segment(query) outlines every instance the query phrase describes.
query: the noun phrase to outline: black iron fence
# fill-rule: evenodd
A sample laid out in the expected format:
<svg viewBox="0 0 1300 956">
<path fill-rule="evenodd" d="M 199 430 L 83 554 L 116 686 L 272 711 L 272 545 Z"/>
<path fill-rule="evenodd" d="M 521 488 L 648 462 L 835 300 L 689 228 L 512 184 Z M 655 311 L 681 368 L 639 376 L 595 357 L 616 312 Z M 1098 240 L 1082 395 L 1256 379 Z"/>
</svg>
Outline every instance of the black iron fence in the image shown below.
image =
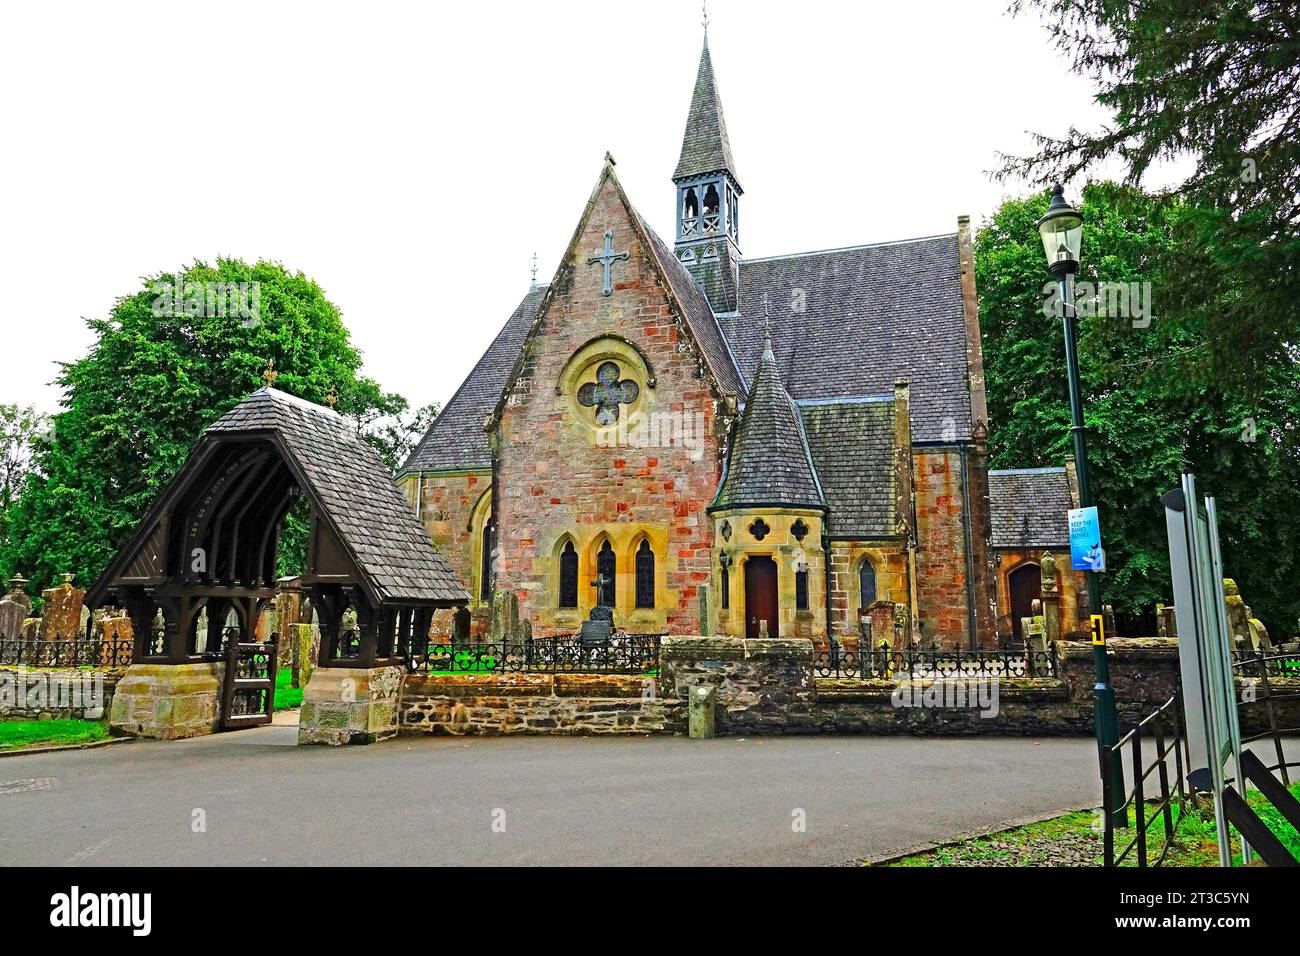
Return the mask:
<svg viewBox="0 0 1300 956">
<path fill-rule="evenodd" d="M 816 653 L 813 660 L 814 676 L 823 677 L 892 680 L 896 678 L 927 679 L 966 678 L 971 679 L 1058 677 L 1057 657 L 1054 646 L 1044 651 L 1018 650 L 921 650 L 893 651 L 886 646 L 868 651 L 846 651 L 833 644 L 830 649 Z"/>
<path fill-rule="evenodd" d="M 431 642 L 424 653 L 411 655 L 407 662 L 409 671 L 420 673 L 568 673 L 643 674 L 656 670 L 659 665 L 660 635 L 616 635 L 606 640 L 593 642 L 574 637 L 539 638 L 516 642 Z"/>
<path fill-rule="evenodd" d="M 1233 675 L 1247 682 L 1240 690 L 1238 713 L 1244 725 L 1250 717 L 1257 718 L 1262 709 L 1263 720 L 1252 721 L 1255 725 L 1264 724 L 1265 730 L 1242 738 L 1243 747 L 1257 741 L 1272 740 L 1276 762 L 1264 768 L 1279 775 L 1286 786 L 1291 784 L 1290 770 L 1300 766 L 1300 761 L 1287 761 L 1283 747 L 1283 737 L 1300 735 L 1300 726 L 1294 726 L 1294 718 L 1285 721 L 1279 714 L 1294 714 L 1300 706 L 1300 653 L 1288 652 L 1247 651 L 1233 653 Z"/>
<path fill-rule="evenodd" d="M 1181 698 L 1176 695 L 1146 718 L 1114 744 L 1101 749 L 1104 828 L 1104 865 L 1117 868 L 1131 857 L 1138 868 L 1161 866 L 1165 860 L 1172 845 L 1185 807 L 1184 772 L 1185 737 L 1181 717 Z M 1127 756 L 1129 765 L 1121 779 L 1132 779 L 1132 785 L 1121 793 L 1116 793 L 1112 784 L 1114 762 L 1119 760 L 1121 768 Z M 1163 837 L 1159 851 L 1153 860 L 1150 855 L 1149 836 L 1154 829 Z M 1121 846 L 1115 845 L 1119 829 L 1133 836 Z M 1131 807 L 1133 819 L 1131 829 L 1126 825 Z M 1171 786 L 1169 759 L 1173 761 Z M 1154 773 L 1155 783 L 1148 782 Z"/>
<path fill-rule="evenodd" d="M 42 640 L 38 639 L 11 639 L 0 636 L 0 665 L 19 666 L 38 668 L 105 667 L 125 667 L 131 664 L 134 642 L 129 639 Z"/>
</svg>

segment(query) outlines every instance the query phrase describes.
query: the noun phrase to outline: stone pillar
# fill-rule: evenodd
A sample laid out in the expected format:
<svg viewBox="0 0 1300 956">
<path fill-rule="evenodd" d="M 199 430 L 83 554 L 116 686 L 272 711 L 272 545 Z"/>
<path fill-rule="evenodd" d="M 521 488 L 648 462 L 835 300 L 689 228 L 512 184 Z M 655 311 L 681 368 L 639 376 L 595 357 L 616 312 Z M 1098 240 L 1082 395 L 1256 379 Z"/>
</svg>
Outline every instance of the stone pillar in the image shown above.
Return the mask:
<svg viewBox="0 0 1300 956">
<path fill-rule="evenodd" d="M 1045 552 L 1040 561 L 1040 575 L 1042 614 L 1044 620 L 1045 638 L 1048 643 L 1054 643 L 1060 639 L 1060 603 L 1061 597 L 1057 582 L 1057 561 L 1050 552 Z"/>
<path fill-rule="evenodd" d="M 82 613 L 85 591 L 72 585 L 73 575 L 68 573 L 62 575 L 62 582 L 60 586 L 43 591 L 42 596 L 45 602 L 44 612 L 39 630 L 39 637 L 43 640 L 77 640 L 80 636 L 83 623 Z"/>
<path fill-rule="evenodd" d="M 212 733 L 219 727 L 221 696 L 226 665 L 223 661 L 185 664 L 132 664 L 117 685 L 111 704 L 109 732 L 118 736 L 136 736 L 159 739 L 180 739 Z"/>
<path fill-rule="evenodd" d="M 309 683 L 319 658 L 321 637 L 319 627 L 309 624 L 296 624 L 290 626 L 287 641 L 291 647 L 291 686 L 295 688 L 303 688 Z"/>
<path fill-rule="evenodd" d="M 699 619 L 702 637 L 712 637 L 715 632 L 714 623 L 711 616 L 710 587 L 706 582 L 699 586 Z"/>
<path fill-rule="evenodd" d="M 335 745 L 372 743 L 395 736 L 398 730 L 400 693 L 404 674 L 399 666 L 371 668 L 328 667 L 316 670 L 306 688 L 300 713 L 298 740 L 299 744 L 320 744 Z"/>
</svg>

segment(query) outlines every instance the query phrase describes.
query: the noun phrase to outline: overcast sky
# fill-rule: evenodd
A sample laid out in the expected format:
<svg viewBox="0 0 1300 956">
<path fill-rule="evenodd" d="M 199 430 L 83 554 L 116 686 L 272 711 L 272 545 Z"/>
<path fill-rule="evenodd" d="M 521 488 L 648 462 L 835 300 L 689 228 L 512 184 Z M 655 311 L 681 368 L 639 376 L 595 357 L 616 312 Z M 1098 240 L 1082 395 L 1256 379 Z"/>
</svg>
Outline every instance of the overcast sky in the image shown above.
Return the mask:
<svg viewBox="0 0 1300 956">
<path fill-rule="evenodd" d="M 82 356 L 91 342 L 81 317 L 102 317 L 145 276 L 218 255 L 277 260 L 316 279 L 342 312 L 370 376 L 418 404 L 447 400 L 527 289 L 535 250 L 543 282 L 554 272 L 609 149 L 632 200 L 660 234 L 671 237 L 676 162 L 701 44 L 699 0 L 647 3 L 634 0 L 481 0 L 461 4 L 227 2 L 218 3 L 22 3 L 0 8 L 0 275 L 0 400 L 56 409 L 55 362 Z M 1086 82 L 1069 74 L 1035 15 L 1008 16 L 1005 0 L 871 2 L 711 0 L 710 45 L 742 186 L 742 253 L 753 257 L 951 232 L 963 212 L 980 224 L 1009 190 L 986 177 L 1001 151 L 1026 151 L 1029 130 L 1053 132 L 1104 121 Z"/>
</svg>

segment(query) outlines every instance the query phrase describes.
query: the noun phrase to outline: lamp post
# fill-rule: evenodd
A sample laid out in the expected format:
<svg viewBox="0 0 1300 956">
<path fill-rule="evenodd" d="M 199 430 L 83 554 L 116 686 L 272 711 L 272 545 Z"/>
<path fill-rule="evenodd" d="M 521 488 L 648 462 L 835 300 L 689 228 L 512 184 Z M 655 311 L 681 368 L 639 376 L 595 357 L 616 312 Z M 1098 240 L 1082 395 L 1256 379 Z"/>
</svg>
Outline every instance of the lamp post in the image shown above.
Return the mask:
<svg viewBox="0 0 1300 956">
<path fill-rule="evenodd" d="M 1071 430 L 1076 463 L 1080 507 L 1086 508 L 1094 504 L 1090 489 L 1086 437 L 1079 380 L 1074 299 L 1074 275 L 1078 270 L 1083 223 L 1083 215 L 1064 200 L 1062 188 L 1059 184 L 1053 187 L 1049 209 L 1037 223 L 1050 271 L 1059 283 L 1072 426 Z M 1113 689 L 1111 685 L 1105 644 L 1093 643 L 1096 680 L 1094 691 L 1094 722 L 1102 773 L 1106 774 L 1107 762 L 1102 755 L 1103 750 L 1114 745 L 1118 739 L 1118 723 Z M 1089 569 L 1085 574 L 1090 614 L 1102 614 L 1098 572 Z M 1123 766 L 1117 759 L 1109 761 L 1112 791 L 1123 805 Z M 1127 826 L 1127 812 L 1122 810 L 1114 822 L 1116 826 Z"/>
</svg>

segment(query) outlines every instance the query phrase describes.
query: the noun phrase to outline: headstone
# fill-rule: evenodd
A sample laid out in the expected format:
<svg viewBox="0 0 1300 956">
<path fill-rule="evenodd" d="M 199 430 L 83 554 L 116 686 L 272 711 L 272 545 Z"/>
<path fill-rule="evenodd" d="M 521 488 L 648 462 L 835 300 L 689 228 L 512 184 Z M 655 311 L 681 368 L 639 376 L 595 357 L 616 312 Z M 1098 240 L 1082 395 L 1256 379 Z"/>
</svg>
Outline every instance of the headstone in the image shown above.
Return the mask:
<svg viewBox="0 0 1300 956">
<path fill-rule="evenodd" d="M 699 616 L 701 636 L 711 638 L 714 634 L 714 623 L 710 614 L 710 584 L 704 583 L 699 586 Z"/>
<path fill-rule="evenodd" d="M 518 600 L 516 595 L 512 590 L 496 593 L 493 603 L 490 633 L 491 642 L 519 643 L 521 635 Z"/>
<path fill-rule="evenodd" d="M 22 605 L 5 599 L 0 601 L 0 639 L 11 640 L 20 640 L 23 635 L 23 623 L 28 612 Z"/>
<path fill-rule="evenodd" d="M 72 585 L 74 575 L 67 573 L 62 575 L 62 583 L 57 587 L 43 591 L 42 596 L 45 602 L 45 608 L 40 627 L 39 637 L 44 640 L 77 640 L 81 633 L 83 604 L 85 591 Z"/>
<path fill-rule="evenodd" d="M 1035 617 L 1022 619 L 1022 632 L 1025 637 L 1026 648 L 1031 653 L 1046 653 L 1048 644 L 1046 624 L 1044 616 Z"/>
<path fill-rule="evenodd" d="M 16 574 L 9 580 L 9 590 L 3 599 L 24 606 L 27 610 L 26 616 L 30 616 L 32 601 L 26 590 L 27 580 Z"/>
<path fill-rule="evenodd" d="M 1103 612 L 1105 631 L 1107 638 L 1118 637 L 1118 631 L 1116 627 L 1114 610 L 1112 605 L 1108 604 L 1103 604 Z"/>
<path fill-rule="evenodd" d="M 1223 581 L 1223 592 L 1228 618 L 1229 630 L 1235 646 L 1239 647 L 1248 648 L 1252 646 L 1250 640 L 1249 612 L 1245 605 L 1236 582 L 1232 579 L 1226 577 Z"/>
<path fill-rule="evenodd" d="M 597 644 L 604 643 L 610 640 L 613 629 L 613 618 L 612 609 L 598 606 L 591 609 L 589 619 L 581 623 L 580 639 L 583 644 Z"/>
<path fill-rule="evenodd" d="M 470 638 L 471 624 L 471 613 L 467 606 L 462 606 L 455 611 L 453 618 L 453 640 L 457 642 L 468 642 Z"/>
<path fill-rule="evenodd" d="M 893 602 L 885 600 L 878 600 L 869 605 L 867 617 L 870 630 L 870 639 L 869 643 L 873 646 L 888 645 L 894 650 L 902 650 L 902 644 L 894 645 L 896 639 L 894 615 L 896 606 Z"/>
<path fill-rule="evenodd" d="M 1169 636 L 1164 612 L 1166 606 L 1162 603 L 1157 603 L 1155 609 L 1157 637 L 1163 639 Z"/>
</svg>

